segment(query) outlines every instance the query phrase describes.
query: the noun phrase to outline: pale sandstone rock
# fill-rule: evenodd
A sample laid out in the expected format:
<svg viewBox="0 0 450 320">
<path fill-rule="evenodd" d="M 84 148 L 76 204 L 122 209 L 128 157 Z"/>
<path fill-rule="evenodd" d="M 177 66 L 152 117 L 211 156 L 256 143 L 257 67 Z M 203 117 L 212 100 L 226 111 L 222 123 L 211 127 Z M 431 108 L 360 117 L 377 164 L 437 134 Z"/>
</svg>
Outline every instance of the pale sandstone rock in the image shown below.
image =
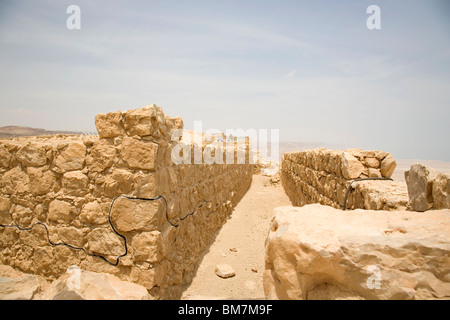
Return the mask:
<svg viewBox="0 0 450 320">
<path fill-rule="evenodd" d="M 118 231 L 128 232 L 133 231 L 152 231 L 158 229 L 158 226 L 164 218 L 160 215 L 158 215 L 158 211 L 161 201 L 152 201 L 132 200 L 124 198 L 120 198 L 115 201 L 111 214 L 111 218 L 113 222 L 117 227 Z"/>
<path fill-rule="evenodd" d="M 17 151 L 16 155 L 17 159 L 23 164 L 21 165 L 34 167 L 46 165 L 47 161 L 47 151 L 43 146 L 35 144 L 28 143 L 28 144 L 22 147 Z"/>
<path fill-rule="evenodd" d="M 396 167 L 396 162 L 394 157 L 390 154 L 388 154 L 381 162 L 380 169 L 382 176 L 385 177 L 390 178 L 392 175 Z"/>
<path fill-rule="evenodd" d="M 63 172 L 75 170 L 81 170 L 84 166 L 85 159 L 86 153 L 86 146 L 81 142 L 74 142 L 69 144 L 67 148 L 62 152 L 58 156 L 55 161 L 55 165 Z"/>
<path fill-rule="evenodd" d="M 450 252 L 450 210 L 439 210 L 421 214 L 416 212 L 400 211 L 393 212 L 360 210 L 344 211 L 321 205 L 315 204 L 301 207 L 280 207 L 275 209 L 275 213 L 266 242 L 266 251 L 264 279 L 264 291 L 267 299 L 445 299 L 450 299 L 450 279 L 446 276 L 450 271 L 450 261 L 448 257 Z"/>
<path fill-rule="evenodd" d="M 12 217 L 16 224 L 18 224 L 25 227 L 26 226 L 30 225 L 33 217 L 33 213 L 31 209 L 24 207 L 20 205 L 16 205 L 13 214 L 12 212 Z"/>
<path fill-rule="evenodd" d="M 150 300 L 151 297 L 145 287 L 137 284 L 121 280 L 117 277 L 111 274 L 91 272 L 91 271 L 80 270 L 78 274 L 76 271 L 70 271 L 53 282 L 39 297 L 40 300 Z"/>
<path fill-rule="evenodd" d="M 71 171 L 65 173 L 62 178 L 62 185 L 67 193 L 71 195 L 81 196 L 85 195 L 88 191 L 88 187 L 89 181 L 88 177 L 80 171 Z"/>
<path fill-rule="evenodd" d="M 1 178 L 2 188 L 4 188 L 4 192 L 7 194 L 20 193 L 29 193 L 29 176 L 18 167 L 14 167 L 14 168 L 3 174 Z"/>
<path fill-rule="evenodd" d="M 155 170 L 155 162 L 156 154 L 158 147 L 155 143 L 141 141 L 129 137 L 123 138 L 121 154 L 123 160 L 127 163 L 129 167 L 133 169 Z"/>
<path fill-rule="evenodd" d="M 109 141 L 105 139 L 101 139 L 101 140 L 94 142 L 92 149 L 91 147 L 90 156 L 89 155 L 86 160 L 86 163 L 90 171 L 97 172 L 101 172 L 108 168 L 112 166 L 117 153 L 114 145 Z"/>
<path fill-rule="evenodd" d="M 8 278 L 0 277 L 0 300 L 31 300 L 39 294 L 41 290 L 41 284 L 37 277 L 32 275 L 24 275 L 18 278 Z"/>
<path fill-rule="evenodd" d="M 111 229 L 107 228 L 96 228 L 87 235 L 88 249 L 91 253 L 97 253 L 95 254 L 118 256 L 124 253 L 125 251 L 123 240 L 116 235 Z"/>
<path fill-rule="evenodd" d="M 433 182 L 432 189 L 432 193 L 434 205 L 435 209 L 446 209 L 450 208 L 450 173 L 439 173 Z"/>
<path fill-rule="evenodd" d="M 161 233 L 158 231 L 153 231 L 151 232 L 144 232 L 137 235 L 133 237 L 131 245 L 133 249 L 133 254 L 134 258 L 138 261 L 147 261 L 151 263 L 156 263 L 161 260 L 162 256 L 161 239 Z"/>
<path fill-rule="evenodd" d="M 347 179 L 355 179 L 359 177 L 363 171 L 364 167 L 354 156 L 347 152 L 343 152 L 342 157 L 342 170 L 343 176 Z"/>
<path fill-rule="evenodd" d="M 147 136 L 153 134 L 154 127 L 152 123 L 152 119 L 156 120 L 156 115 L 157 111 L 156 108 L 156 104 L 151 106 L 147 106 L 139 109 L 131 110 L 125 113 L 124 118 L 124 127 L 130 137 L 136 135 L 140 136 Z"/>
<path fill-rule="evenodd" d="M 11 160 L 11 155 L 8 149 L 4 145 L 0 145 L 0 167 L 4 168 L 8 168 Z"/>
<path fill-rule="evenodd" d="M 230 265 L 226 264 L 219 264 L 215 266 L 215 271 L 216 275 L 222 278 L 227 279 L 225 278 L 230 278 L 235 276 L 235 272 L 233 268 Z"/>
<path fill-rule="evenodd" d="M 407 184 L 409 197 L 409 201 L 410 209 L 414 211 L 418 211 L 422 212 L 432 208 L 433 204 L 432 191 L 432 187 L 433 181 L 437 175 L 433 168 L 420 164 L 413 164 L 409 170 L 405 172 L 405 179 Z"/>
<path fill-rule="evenodd" d="M 33 195 L 43 195 L 51 192 L 56 190 L 58 186 L 55 174 L 47 168 L 43 167 L 27 167 L 27 172 L 29 177 L 30 185 L 29 183 L 30 190 Z"/>
<path fill-rule="evenodd" d="M 122 194 L 128 194 L 133 188 L 133 174 L 127 170 L 119 169 L 115 169 L 111 175 L 106 177 L 104 187 L 105 195 L 111 198 L 115 197 Z"/>
<path fill-rule="evenodd" d="M 372 168 L 368 168 L 368 177 L 382 177 L 382 175 L 379 169 Z"/>
<path fill-rule="evenodd" d="M 119 111 L 115 112 L 111 112 L 104 114 L 97 114 L 95 117 L 95 124 L 100 137 L 101 138 L 111 138 L 124 135 L 125 131 L 123 127 L 123 117 L 122 112 Z"/>
<path fill-rule="evenodd" d="M 67 223 L 73 220 L 73 212 L 72 205 L 69 203 L 64 201 L 58 200 L 53 200 L 49 205 L 48 219 L 51 221 L 61 223 Z"/>
<path fill-rule="evenodd" d="M 106 212 L 98 202 L 99 201 L 94 201 L 84 205 L 79 216 L 80 220 L 83 223 L 98 224 L 103 224 L 107 222 L 107 210 Z"/>
</svg>

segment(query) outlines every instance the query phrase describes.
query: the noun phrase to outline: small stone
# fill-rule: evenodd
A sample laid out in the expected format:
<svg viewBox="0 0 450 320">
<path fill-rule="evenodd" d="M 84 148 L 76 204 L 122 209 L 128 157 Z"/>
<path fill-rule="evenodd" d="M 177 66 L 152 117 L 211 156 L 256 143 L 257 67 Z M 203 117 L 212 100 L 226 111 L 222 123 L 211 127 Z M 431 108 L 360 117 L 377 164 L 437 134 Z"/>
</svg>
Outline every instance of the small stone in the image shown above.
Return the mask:
<svg viewBox="0 0 450 320">
<path fill-rule="evenodd" d="M 258 270 L 255 268 L 251 268 L 251 271 L 255 273 L 258 273 Z"/>
<path fill-rule="evenodd" d="M 217 266 L 216 264 L 215 271 L 216 275 L 220 277 L 225 279 L 226 278 L 234 277 L 235 276 L 235 272 L 233 268 L 230 265 L 226 264 L 218 264 Z"/>
<path fill-rule="evenodd" d="M 238 249 L 234 247 L 229 249 L 231 252 L 237 252 L 238 250 Z"/>
</svg>

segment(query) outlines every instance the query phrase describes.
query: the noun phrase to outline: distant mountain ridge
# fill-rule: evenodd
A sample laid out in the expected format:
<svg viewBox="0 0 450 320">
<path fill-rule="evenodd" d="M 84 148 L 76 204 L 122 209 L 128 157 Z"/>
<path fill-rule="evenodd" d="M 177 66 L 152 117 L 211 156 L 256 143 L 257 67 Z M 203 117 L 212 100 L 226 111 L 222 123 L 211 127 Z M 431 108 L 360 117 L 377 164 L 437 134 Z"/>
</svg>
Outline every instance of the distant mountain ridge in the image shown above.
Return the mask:
<svg viewBox="0 0 450 320">
<path fill-rule="evenodd" d="M 14 137 L 33 136 L 49 135 L 64 134 L 76 135 L 83 134 L 97 134 L 93 132 L 88 132 L 66 131 L 52 131 L 44 129 L 21 126 L 4 126 L 0 128 L 0 138 L 10 138 Z"/>
</svg>

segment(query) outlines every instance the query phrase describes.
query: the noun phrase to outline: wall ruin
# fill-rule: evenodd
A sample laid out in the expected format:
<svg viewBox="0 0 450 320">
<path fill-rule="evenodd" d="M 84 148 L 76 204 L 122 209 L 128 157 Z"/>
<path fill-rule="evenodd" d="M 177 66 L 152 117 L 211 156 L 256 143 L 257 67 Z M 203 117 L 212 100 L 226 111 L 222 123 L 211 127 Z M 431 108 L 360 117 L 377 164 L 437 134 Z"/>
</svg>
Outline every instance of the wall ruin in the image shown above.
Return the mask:
<svg viewBox="0 0 450 320">
<path fill-rule="evenodd" d="M 394 171 L 396 164 L 394 157 L 389 153 L 382 151 L 369 151 L 358 149 L 350 149 L 345 151 L 324 149 L 314 149 L 305 151 L 285 153 L 282 158 L 281 169 L 281 181 L 286 192 L 294 206 L 302 206 L 306 204 L 318 203 L 338 208 L 343 208 L 347 190 L 353 180 L 360 178 L 389 178 Z M 406 184 L 400 181 L 380 180 L 381 181 L 367 180 L 352 183 L 352 188 L 349 193 L 346 205 L 346 209 L 395 210 L 405 209 L 408 203 L 408 196 Z"/>
<path fill-rule="evenodd" d="M 251 184 L 253 166 L 247 162 L 243 164 L 174 164 L 171 151 L 182 142 L 171 140 L 172 132 L 183 128 L 182 118 L 171 118 L 165 115 L 159 107 L 152 105 L 140 109 L 96 115 L 95 121 L 99 136 L 51 136 L 0 140 L 0 225 L 16 225 L 24 228 L 40 223 L 47 225 L 49 240 L 43 225 L 39 224 L 29 231 L 21 231 L 14 227 L 0 227 L 0 263 L 11 266 L 27 273 L 38 274 L 50 279 L 59 278 L 72 264 L 89 271 L 105 272 L 145 286 L 154 298 L 172 299 L 180 297 L 183 284 L 190 283 L 199 254 L 211 243 L 215 233 L 225 221 Z M 193 144 L 189 148 L 205 150 L 207 143 L 200 146 Z M 48 240 L 55 244 L 63 242 L 72 246 L 50 245 Z M 124 239 L 113 232 L 109 218 L 114 228 Z M 236 160 L 237 152 L 232 151 Z"/>
</svg>

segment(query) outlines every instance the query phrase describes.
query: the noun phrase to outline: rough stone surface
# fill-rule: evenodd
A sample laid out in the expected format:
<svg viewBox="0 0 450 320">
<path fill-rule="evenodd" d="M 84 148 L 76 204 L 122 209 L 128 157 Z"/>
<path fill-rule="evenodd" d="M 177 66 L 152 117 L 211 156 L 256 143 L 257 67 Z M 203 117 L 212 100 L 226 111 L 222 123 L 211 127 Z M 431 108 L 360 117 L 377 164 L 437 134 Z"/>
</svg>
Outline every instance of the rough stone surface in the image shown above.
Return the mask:
<svg viewBox="0 0 450 320">
<path fill-rule="evenodd" d="M 432 195 L 435 209 L 450 209 L 450 173 L 439 173 L 433 182 L 432 191 Z"/>
<path fill-rule="evenodd" d="M 392 175 L 396 167 L 396 163 L 395 158 L 391 155 L 389 154 L 381 161 L 380 170 L 383 177 L 388 177 L 389 179 Z"/>
<path fill-rule="evenodd" d="M 39 300 L 150 300 L 151 298 L 146 288 L 137 284 L 121 280 L 117 277 L 113 275 L 104 273 L 98 273 L 82 270 L 74 271 L 70 271 L 58 279 L 52 282 L 48 289 L 39 296 Z"/>
<path fill-rule="evenodd" d="M 432 189 L 433 191 L 433 181 L 437 175 L 433 168 L 426 166 L 418 163 L 411 166 L 410 170 L 405 171 L 405 179 L 407 184 L 409 197 L 409 203 L 410 209 L 414 211 L 418 211 L 422 212 L 432 208 L 433 204 Z"/>
<path fill-rule="evenodd" d="M 342 157 L 342 173 L 344 178 L 349 179 L 355 179 L 359 177 L 363 173 L 364 169 L 364 165 L 354 157 L 354 156 L 347 152 L 343 152 Z"/>
<path fill-rule="evenodd" d="M 275 209 L 275 213 L 266 242 L 266 256 L 264 276 L 264 291 L 267 299 L 450 299 L 449 261 L 450 247 L 450 210 L 438 210 L 425 213 L 402 211 L 393 212 L 360 210 L 344 211 L 317 204 L 300 207 L 280 207 Z"/>
</svg>

